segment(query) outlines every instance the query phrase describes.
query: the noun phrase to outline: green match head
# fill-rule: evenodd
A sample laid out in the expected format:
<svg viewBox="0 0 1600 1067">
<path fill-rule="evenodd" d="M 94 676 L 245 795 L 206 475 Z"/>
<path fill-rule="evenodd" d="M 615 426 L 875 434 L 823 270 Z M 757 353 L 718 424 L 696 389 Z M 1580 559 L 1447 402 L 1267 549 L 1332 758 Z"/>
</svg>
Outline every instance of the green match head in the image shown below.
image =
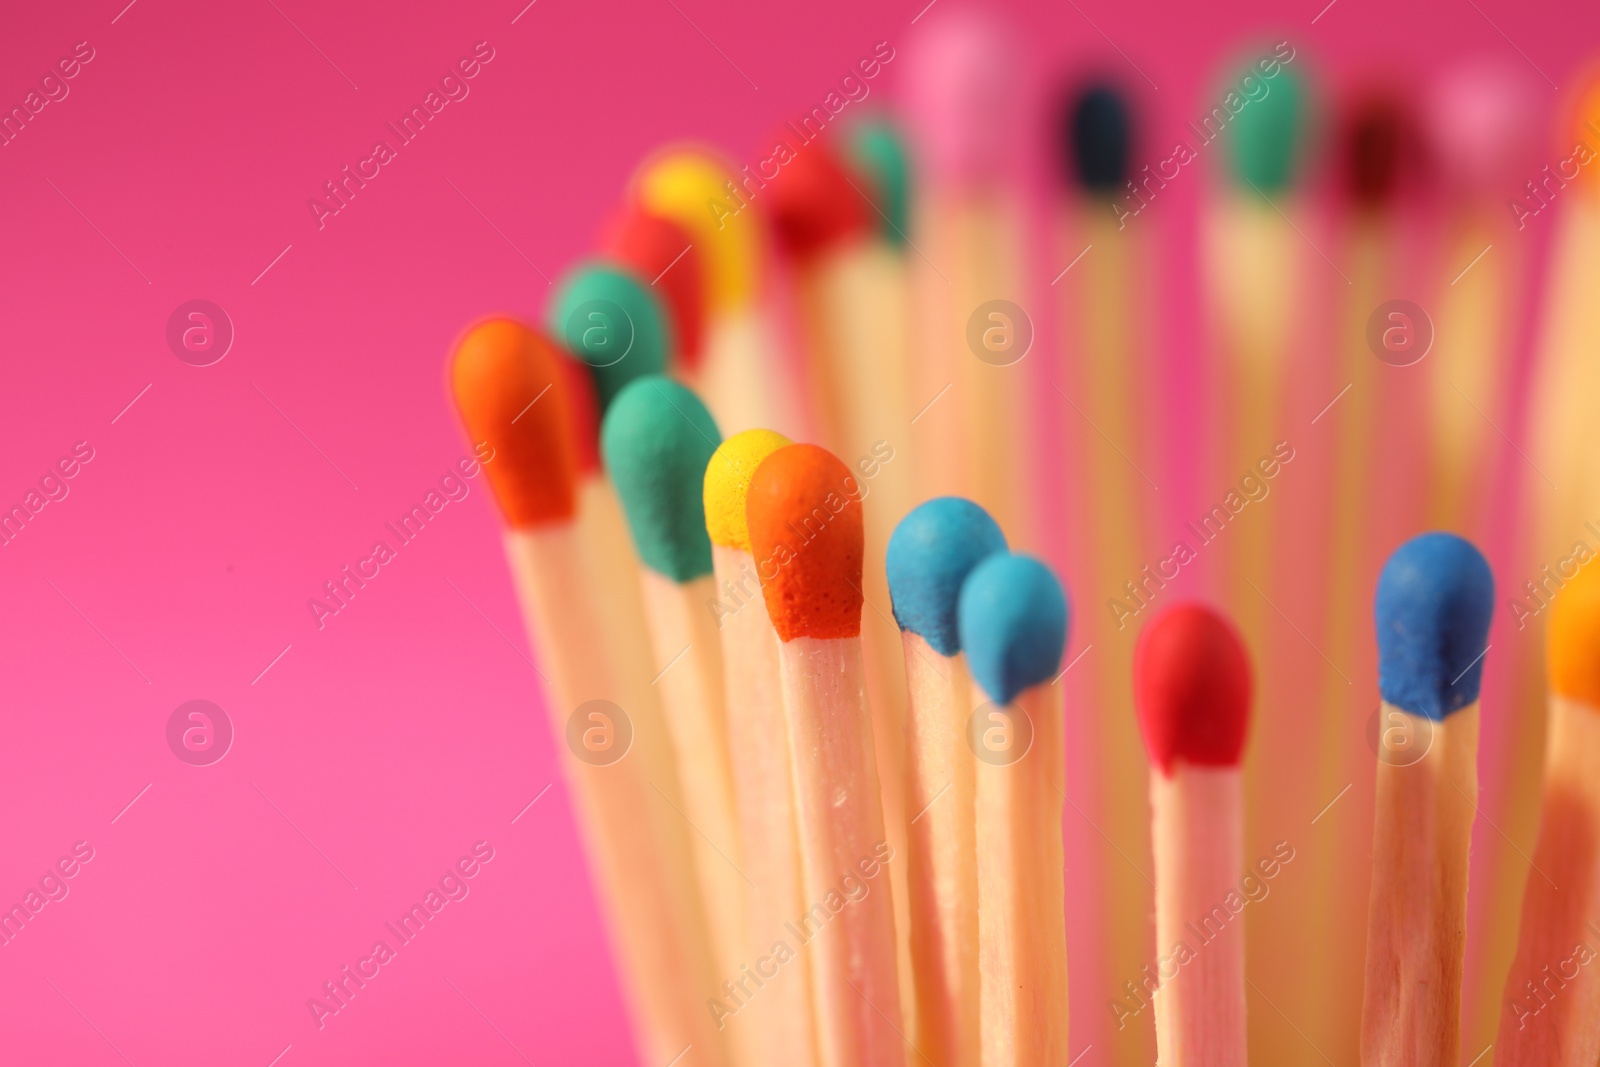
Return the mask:
<svg viewBox="0 0 1600 1067">
<path fill-rule="evenodd" d="M 722 438 L 709 412 L 693 391 L 661 375 L 650 375 L 636 379 L 623 387 L 603 417 L 601 443 L 605 463 L 621 500 L 640 560 L 649 568 L 677 582 L 685 582 L 712 572 L 712 558 L 703 502 L 703 483 L 708 464 Z"/>
<path fill-rule="evenodd" d="M 602 413 L 627 384 L 642 376 L 663 373 L 674 354 L 674 342 L 663 303 L 651 288 L 632 274 L 613 265 L 590 263 L 575 268 L 564 277 L 550 306 L 549 331 L 592 372 Z"/>
<path fill-rule="evenodd" d="M 1238 74 L 1229 88 L 1245 102 L 1227 130 L 1230 169 L 1237 183 L 1255 186 L 1261 193 L 1272 194 L 1288 188 L 1297 178 L 1297 169 L 1307 138 L 1308 106 L 1306 81 L 1300 72 L 1276 53 L 1252 63 Z"/>
</svg>

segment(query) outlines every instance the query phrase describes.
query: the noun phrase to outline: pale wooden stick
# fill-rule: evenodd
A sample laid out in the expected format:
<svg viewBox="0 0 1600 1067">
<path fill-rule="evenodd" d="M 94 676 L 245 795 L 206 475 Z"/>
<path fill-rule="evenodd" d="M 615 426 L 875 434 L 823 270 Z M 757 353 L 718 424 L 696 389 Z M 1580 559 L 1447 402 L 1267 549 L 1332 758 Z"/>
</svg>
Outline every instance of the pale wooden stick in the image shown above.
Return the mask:
<svg viewBox="0 0 1600 1067">
<path fill-rule="evenodd" d="M 789 744 L 779 685 L 778 640 L 763 604 L 753 557 L 742 549 L 713 543 L 712 550 L 718 590 L 732 614 L 719 613 L 726 695 L 728 737 L 744 867 L 753 887 L 747 895 L 747 950 L 762 983 L 757 992 L 741 981 L 736 1017 L 727 1024 L 741 1038 L 753 1037 L 761 1050 L 760 1062 L 782 1067 L 811 1067 L 817 1062 L 811 993 L 811 959 L 803 951 L 784 961 L 775 977 L 766 974 L 760 959 L 785 957 L 798 948 L 786 925 L 805 913 Z"/>
<path fill-rule="evenodd" d="M 977 684 L 971 688 L 971 706 L 984 709 L 983 729 L 1011 729 L 1010 739 L 1019 744 L 1023 735 L 1015 717 L 1025 717 L 1033 732 L 1028 750 L 1012 763 L 977 760 L 975 797 L 981 985 L 982 1067 L 1055 1067 L 1067 1063 L 1067 980 L 1061 811 L 1064 795 L 1064 761 L 1060 688 L 1048 683 L 1022 692 L 1008 709 L 995 709 Z M 1009 727 L 1000 717 L 1013 717 Z"/>
<path fill-rule="evenodd" d="M 661 804 L 649 768 L 670 764 L 664 727 L 651 693 L 629 686 L 602 614 L 595 609 L 592 558 L 587 555 L 583 533 L 575 524 L 560 523 L 508 532 L 505 546 L 523 611 L 546 678 L 546 702 L 600 893 L 625 990 L 639 1026 L 640 1055 L 649 1062 L 722 1065 L 729 1061 L 703 1001 L 714 993 L 710 940 L 692 868 L 686 827 Z M 632 729 L 632 747 L 617 761 L 601 766 L 578 760 L 567 744 L 568 716 L 581 704 L 594 699 L 611 700 L 622 708 Z"/>
<path fill-rule="evenodd" d="M 1538 839 L 1526 883 L 1516 956 L 1506 981 L 1494 1062 L 1501 1067 L 1593 1067 L 1600 1058 L 1600 894 L 1600 710 L 1585 702 L 1557 695 L 1550 701 L 1542 809 Z"/>
<path fill-rule="evenodd" d="M 1164 965 L 1154 999 L 1160 1067 L 1242 1067 L 1246 1062 L 1246 1014 L 1243 917 L 1227 903 L 1230 897 L 1242 902 L 1239 887 L 1242 874 L 1242 780 L 1238 767 L 1198 767 L 1178 762 L 1170 778 L 1157 769 L 1151 770 L 1150 785 L 1156 882 L 1156 943 L 1158 956 L 1176 971 L 1170 978 Z"/>
<path fill-rule="evenodd" d="M 964 658 L 940 656 L 923 637 L 908 630 L 902 633 L 907 685 L 909 690 L 907 808 L 912 812 L 907 857 L 910 923 L 909 943 L 917 1002 L 917 1050 L 936 1067 L 977 1064 L 979 1055 L 978 899 L 974 813 L 975 761 L 966 739 L 970 684 Z"/>
<path fill-rule="evenodd" d="M 695 859 L 715 949 L 714 956 L 726 976 L 738 977 L 741 965 L 748 962 L 743 906 L 749 881 L 742 870 L 733 803 L 732 770 L 728 747 L 720 638 L 707 604 L 716 600 L 716 581 L 711 574 L 680 583 L 645 566 L 640 571 L 646 618 L 649 622 L 657 674 L 654 680 L 676 755 L 683 806 L 679 813 L 691 826 Z"/>
<path fill-rule="evenodd" d="M 1361 1043 L 1363 1067 L 1456 1067 L 1460 1059 L 1460 1020 L 1470 837 L 1476 808 L 1478 708 L 1476 701 L 1435 723 L 1385 702 L 1380 705 L 1379 755 Z M 1414 751 L 1425 743 L 1428 751 L 1418 759 Z"/>
<path fill-rule="evenodd" d="M 865 704 L 860 642 L 858 638 L 815 638 L 801 636 L 780 644 L 781 686 L 794 763 L 798 824 L 808 909 L 796 926 L 813 958 L 813 986 L 822 1063 L 831 1067 L 885 1067 L 904 1063 L 891 886 L 881 869 L 896 857 L 885 837 L 870 718 Z M 865 893 L 853 901 L 845 895 L 854 886 L 865 886 Z"/>
</svg>

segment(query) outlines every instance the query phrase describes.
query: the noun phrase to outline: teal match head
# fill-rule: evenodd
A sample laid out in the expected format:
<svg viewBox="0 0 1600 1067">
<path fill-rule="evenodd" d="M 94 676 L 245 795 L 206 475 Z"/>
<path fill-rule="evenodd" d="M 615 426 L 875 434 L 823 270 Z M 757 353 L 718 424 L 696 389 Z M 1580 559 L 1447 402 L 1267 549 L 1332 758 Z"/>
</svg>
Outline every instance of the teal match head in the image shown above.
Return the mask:
<svg viewBox="0 0 1600 1067">
<path fill-rule="evenodd" d="M 1285 190 L 1294 182 L 1308 136 L 1308 96 L 1305 78 L 1292 64 L 1293 49 L 1282 43 L 1275 52 L 1264 55 L 1236 74 L 1228 89 L 1229 97 L 1242 102 L 1223 136 L 1234 181 L 1269 195 Z"/>
<path fill-rule="evenodd" d="M 1378 579 L 1375 607 L 1379 660 L 1379 688 L 1384 701 L 1402 710 L 1437 721 L 1477 701 L 1493 608 L 1494 584 L 1490 566 L 1476 547 L 1456 535 L 1434 531 L 1412 538 L 1391 554 Z"/>
<path fill-rule="evenodd" d="M 591 263 L 578 266 L 563 278 L 549 309 L 549 328 L 552 335 L 592 371 L 602 412 L 628 383 L 643 376 L 663 373 L 674 356 L 675 343 L 663 302 L 647 283 L 615 265 Z"/>
<path fill-rule="evenodd" d="M 605 414 L 601 429 L 601 446 L 605 463 L 620 498 L 639 558 L 647 567 L 681 584 L 711 572 L 712 558 L 703 502 L 703 482 L 708 463 L 721 441 L 720 432 L 704 404 L 691 390 L 663 376 L 651 375 L 634 380 L 622 388 Z"/>
<path fill-rule="evenodd" d="M 883 240 L 895 245 L 905 245 L 910 227 L 910 168 L 907 148 L 903 133 L 897 125 L 881 117 L 857 124 L 851 131 L 848 149 L 849 158 L 855 169 L 871 181 L 869 197 L 876 209 L 874 220 Z"/>
<path fill-rule="evenodd" d="M 1068 632 L 1069 610 L 1064 588 L 1047 565 L 1031 557 L 1003 553 L 990 556 L 974 567 L 961 588 L 958 605 L 959 634 L 972 676 L 987 696 L 997 704 L 1009 704 L 1022 691 L 1053 680 L 1059 668 Z"/>
<path fill-rule="evenodd" d="M 961 651 L 957 604 L 963 584 L 973 568 L 985 558 L 1007 550 L 1006 538 L 990 515 L 979 505 L 960 497 L 943 497 L 924 502 L 909 513 L 892 532 L 886 551 L 886 569 L 894 616 L 901 629 L 920 635 L 940 655 L 953 656 Z"/>
</svg>

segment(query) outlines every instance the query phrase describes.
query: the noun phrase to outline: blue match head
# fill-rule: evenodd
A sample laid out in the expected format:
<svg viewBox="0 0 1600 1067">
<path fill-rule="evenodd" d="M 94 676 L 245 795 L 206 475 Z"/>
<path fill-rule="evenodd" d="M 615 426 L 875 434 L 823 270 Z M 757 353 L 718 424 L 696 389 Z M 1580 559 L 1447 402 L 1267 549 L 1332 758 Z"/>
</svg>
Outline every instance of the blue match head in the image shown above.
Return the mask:
<svg viewBox="0 0 1600 1067">
<path fill-rule="evenodd" d="M 1478 699 L 1494 596 L 1493 576 L 1484 557 L 1473 544 L 1453 534 L 1434 532 L 1413 537 L 1392 554 L 1379 577 L 1374 605 L 1379 649 L 1379 684 L 1382 698 L 1395 707 L 1437 721 Z"/>
<path fill-rule="evenodd" d="M 1069 610 L 1065 592 L 1052 571 L 1044 563 L 1027 556 L 995 553 L 974 567 L 961 589 L 958 608 L 959 634 L 972 676 L 991 700 L 1007 705 L 1022 691 L 1052 680 L 1059 669 L 1068 631 Z"/>
<path fill-rule="evenodd" d="M 941 656 L 954 656 L 962 650 L 957 615 L 959 594 L 968 575 L 982 559 L 1008 548 L 1004 535 L 985 509 L 964 498 L 944 497 L 926 501 L 910 512 L 895 529 L 887 545 L 886 567 L 893 611 L 900 628 L 919 635 Z"/>
</svg>

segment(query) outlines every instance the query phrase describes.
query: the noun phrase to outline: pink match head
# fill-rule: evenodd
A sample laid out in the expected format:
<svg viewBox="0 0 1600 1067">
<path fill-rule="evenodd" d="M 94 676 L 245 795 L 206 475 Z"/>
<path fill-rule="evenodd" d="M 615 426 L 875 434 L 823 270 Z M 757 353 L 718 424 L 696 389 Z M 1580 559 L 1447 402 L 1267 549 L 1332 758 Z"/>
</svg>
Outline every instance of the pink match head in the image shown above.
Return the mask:
<svg viewBox="0 0 1600 1067">
<path fill-rule="evenodd" d="M 1434 86 L 1427 113 L 1433 149 L 1446 188 L 1475 199 L 1509 195 L 1526 174 L 1536 169 L 1542 131 L 1533 85 L 1520 68 L 1499 62 L 1478 61 L 1453 67 Z"/>
<path fill-rule="evenodd" d="M 1015 41 L 992 16 L 966 11 L 932 20 L 909 53 L 908 102 L 916 139 L 916 152 L 935 185 L 960 186 L 986 182 L 1002 175 L 1017 155 L 1021 95 L 1016 73 L 1021 53 Z"/>
</svg>

